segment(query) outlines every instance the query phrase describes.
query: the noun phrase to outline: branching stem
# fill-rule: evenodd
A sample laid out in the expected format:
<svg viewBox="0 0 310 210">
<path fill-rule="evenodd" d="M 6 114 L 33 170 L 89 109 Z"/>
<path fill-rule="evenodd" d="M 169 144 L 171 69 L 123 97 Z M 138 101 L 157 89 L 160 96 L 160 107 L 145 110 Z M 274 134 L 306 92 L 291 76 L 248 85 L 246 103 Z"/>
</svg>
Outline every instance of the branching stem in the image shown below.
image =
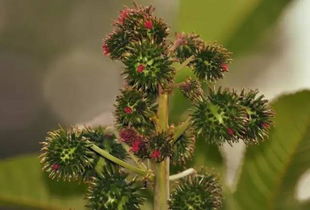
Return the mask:
<svg viewBox="0 0 310 210">
<path fill-rule="evenodd" d="M 176 141 L 186 130 L 190 125 L 191 120 L 190 118 L 186 118 L 188 119 L 186 120 L 176 127 L 175 130 L 173 137 L 173 140 Z"/>
<path fill-rule="evenodd" d="M 170 181 L 174 181 L 187 176 L 192 174 L 197 173 L 195 169 L 191 168 L 190 168 L 186 170 L 174 175 L 171 175 L 169 178 Z"/>
<path fill-rule="evenodd" d="M 149 176 L 150 176 L 149 171 L 138 168 L 116 157 L 112 155 L 108 152 L 106 150 L 102 149 L 99 147 L 95 145 L 92 145 L 90 148 L 97 153 L 103 157 L 115 163 L 136 173 L 146 177 Z"/>
</svg>

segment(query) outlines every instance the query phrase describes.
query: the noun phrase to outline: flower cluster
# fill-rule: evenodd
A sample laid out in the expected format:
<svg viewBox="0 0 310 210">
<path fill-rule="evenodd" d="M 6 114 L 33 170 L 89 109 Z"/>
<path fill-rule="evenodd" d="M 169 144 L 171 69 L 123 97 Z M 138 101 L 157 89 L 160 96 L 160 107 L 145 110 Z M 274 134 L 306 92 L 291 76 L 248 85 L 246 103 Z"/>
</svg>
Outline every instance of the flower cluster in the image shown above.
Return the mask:
<svg viewBox="0 0 310 210">
<path fill-rule="evenodd" d="M 229 71 L 229 65 L 231 61 L 231 53 L 218 43 L 208 43 L 202 40 L 197 34 L 178 33 L 174 42 L 168 40 L 168 27 L 163 21 L 153 15 L 154 7 L 135 6 L 134 8 L 123 8 L 113 25 L 114 29 L 103 41 L 102 50 L 104 55 L 114 60 L 119 60 L 124 66 L 122 74 L 126 82 L 116 99 L 115 108 L 115 126 L 108 129 L 103 127 L 78 129 L 74 128 L 65 129 L 61 128 L 49 133 L 43 144 L 41 158 L 43 170 L 47 172 L 51 178 L 68 181 L 83 181 L 89 185 L 87 195 L 87 207 L 91 209 L 119 209 L 138 210 L 144 202 L 147 186 L 142 183 L 153 182 L 150 189 L 155 191 L 155 196 L 162 194 L 168 194 L 169 182 L 178 179 L 169 201 L 162 198 L 155 199 L 155 209 L 159 208 L 168 209 L 176 210 L 185 209 L 221 209 L 222 194 L 220 185 L 214 176 L 204 172 L 196 174 L 196 170 L 192 168 L 168 177 L 166 173 L 171 165 L 177 170 L 185 168 L 193 156 L 196 140 L 204 139 L 209 143 L 220 145 L 224 143 L 232 143 L 242 140 L 247 144 L 260 142 L 265 139 L 272 124 L 271 119 L 273 114 L 266 99 L 256 91 L 247 91 L 243 90 L 239 93 L 234 90 L 213 87 L 214 83 L 223 78 L 224 74 Z M 173 93 L 174 89 L 179 89 L 184 96 L 189 99 L 192 104 L 192 108 L 188 110 L 187 120 L 173 125 L 169 124 L 169 95 Z M 175 78 L 177 68 L 188 67 L 193 73 L 191 77 L 180 83 L 176 83 Z M 156 202 L 161 202 L 158 206 Z"/>
</svg>

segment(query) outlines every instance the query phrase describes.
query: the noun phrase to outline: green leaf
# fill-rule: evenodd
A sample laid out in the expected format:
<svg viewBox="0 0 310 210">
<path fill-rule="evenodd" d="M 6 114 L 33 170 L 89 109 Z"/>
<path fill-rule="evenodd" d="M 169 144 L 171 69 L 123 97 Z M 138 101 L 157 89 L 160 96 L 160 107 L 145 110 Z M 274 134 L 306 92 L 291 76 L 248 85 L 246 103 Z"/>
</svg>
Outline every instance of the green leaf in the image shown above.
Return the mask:
<svg viewBox="0 0 310 210">
<path fill-rule="evenodd" d="M 84 185 L 76 183 L 69 183 L 57 182 L 50 179 L 42 172 L 40 163 L 37 155 L 27 155 L 0 161 L 0 204 L 15 205 L 29 207 L 32 209 L 84 209 L 83 195 L 86 189 Z"/>
<path fill-rule="evenodd" d="M 307 204 L 300 205 L 294 196 L 295 188 L 299 178 L 310 166 L 310 91 L 302 91 L 295 94 L 282 96 L 272 104 L 275 114 L 275 119 L 274 126 L 270 134 L 270 138 L 262 144 L 248 147 L 245 155 L 244 162 L 242 167 L 241 174 L 234 197 L 234 201 L 230 203 L 230 209 L 259 210 L 279 209 L 283 210 L 288 209 L 305 209 Z"/>
<path fill-rule="evenodd" d="M 181 3 L 178 21 L 179 30 L 187 32 L 194 32 L 201 35 L 205 40 L 214 40 L 224 42 L 224 45 L 230 50 L 237 54 L 249 49 L 258 41 L 261 36 L 268 28 L 274 24 L 284 9 L 292 0 L 242 0 L 237 1 L 233 0 L 218 1 L 212 0 L 197 0 L 194 2 L 185 0 L 181 0 Z"/>
</svg>

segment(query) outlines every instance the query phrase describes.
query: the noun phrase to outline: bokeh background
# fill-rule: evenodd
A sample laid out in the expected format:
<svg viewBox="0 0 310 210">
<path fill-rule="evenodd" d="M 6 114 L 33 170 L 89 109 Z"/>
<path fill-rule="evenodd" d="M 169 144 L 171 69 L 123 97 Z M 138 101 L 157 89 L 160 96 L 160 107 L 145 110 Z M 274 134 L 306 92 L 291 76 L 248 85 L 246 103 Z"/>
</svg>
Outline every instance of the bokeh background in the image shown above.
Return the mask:
<svg viewBox="0 0 310 210">
<path fill-rule="evenodd" d="M 74 0 L 51 0 L 47 1 L 33 0 L 22 1 L 18 0 L 0 0 L 0 161 L 4 162 L 18 156 L 31 153 L 38 153 L 41 146 L 37 143 L 43 139 L 47 131 L 55 128 L 60 124 L 66 126 L 74 124 L 105 125 L 113 123 L 113 102 L 122 84 L 121 71 L 122 65 L 103 56 L 101 50 L 101 39 L 113 29 L 111 24 L 124 4 L 131 5 L 131 1 L 119 0 L 94 0 L 90 1 Z M 231 70 L 221 84 L 226 87 L 259 89 L 268 98 L 272 100 L 285 93 L 291 93 L 304 89 L 310 89 L 310 0 L 197 0 L 193 1 L 181 0 L 150 0 L 148 1 L 137 1 L 146 5 L 150 3 L 156 7 L 156 14 L 164 18 L 172 28 L 172 38 L 175 31 L 195 32 L 201 34 L 204 39 L 222 42 L 226 47 L 234 52 L 234 61 Z M 234 185 L 234 178 L 241 161 L 244 147 L 241 143 L 232 147 L 225 145 L 221 150 L 226 162 L 225 181 L 229 187 Z M 297 192 L 299 200 L 309 198 L 310 178 L 305 174 Z M 180 105 L 176 95 L 171 103 L 179 105 L 171 112 L 171 121 L 178 121 L 182 110 L 187 104 Z M 3 209 L 8 209 L 7 204 L 3 204 Z M 186 72 L 178 77 L 183 78 Z"/>
</svg>

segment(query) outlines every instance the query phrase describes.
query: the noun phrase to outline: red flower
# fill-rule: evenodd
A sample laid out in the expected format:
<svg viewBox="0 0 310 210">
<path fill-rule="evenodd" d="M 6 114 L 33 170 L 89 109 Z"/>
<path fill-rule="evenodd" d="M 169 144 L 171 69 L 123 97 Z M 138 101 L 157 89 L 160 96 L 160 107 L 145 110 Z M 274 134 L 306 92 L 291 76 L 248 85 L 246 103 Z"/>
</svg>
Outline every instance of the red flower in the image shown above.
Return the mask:
<svg viewBox="0 0 310 210">
<path fill-rule="evenodd" d="M 227 133 L 230 135 L 234 135 L 235 131 L 231 128 L 227 128 Z"/>
<path fill-rule="evenodd" d="M 107 45 L 105 44 L 102 45 L 102 50 L 104 55 L 108 55 L 110 52 L 110 51 Z"/>
<path fill-rule="evenodd" d="M 150 157 L 154 159 L 159 158 L 161 154 L 162 153 L 158 150 L 154 150 L 151 154 Z"/>
<path fill-rule="evenodd" d="M 127 106 L 127 107 L 124 108 L 124 112 L 128 114 L 131 114 L 133 112 L 132 108 Z"/>
<path fill-rule="evenodd" d="M 124 128 L 126 129 L 122 129 L 119 134 L 120 134 L 121 140 L 127 143 L 130 143 L 136 138 L 137 134 L 135 130 L 128 128 Z"/>
<path fill-rule="evenodd" d="M 222 64 L 221 66 L 222 72 L 228 72 L 229 71 L 229 67 L 228 64 Z"/>
<path fill-rule="evenodd" d="M 60 165 L 58 164 L 53 164 L 51 167 L 51 168 L 53 171 L 57 171 L 60 167 Z"/>
<path fill-rule="evenodd" d="M 153 22 L 150 20 L 148 20 L 144 22 L 144 27 L 148 29 L 152 29 L 153 27 Z"/>
<path fill-rule="evenodd" d="M 144 68 L 145 70 L 145 66 L 143 64 L 139 64 L 137 67 L 136 71 L 137 69 L 137 73 L 138 71 L 139 73 L 143 72 Z"/>
</svg>

